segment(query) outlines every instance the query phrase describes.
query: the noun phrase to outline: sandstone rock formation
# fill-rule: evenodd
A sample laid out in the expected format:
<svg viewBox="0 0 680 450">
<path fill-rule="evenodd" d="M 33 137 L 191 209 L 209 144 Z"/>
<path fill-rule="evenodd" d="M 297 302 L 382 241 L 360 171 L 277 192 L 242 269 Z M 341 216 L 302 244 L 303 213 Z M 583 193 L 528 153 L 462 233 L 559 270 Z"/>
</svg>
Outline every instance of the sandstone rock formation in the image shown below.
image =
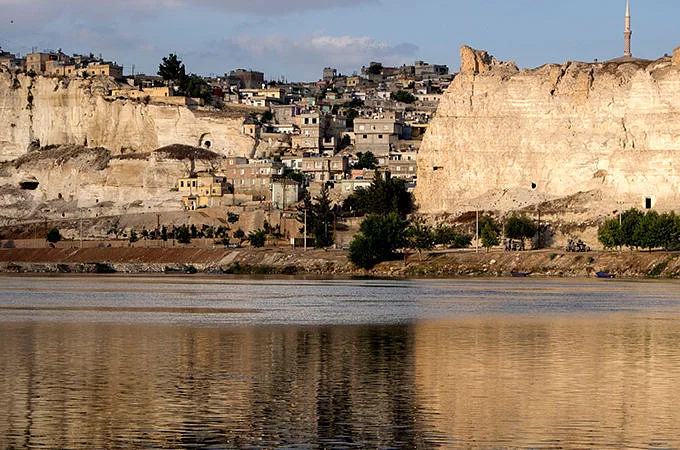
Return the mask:
<svg viewBox="0 0 680 450">
<path fill-rule="evenodd" d="M 578 206 L 582 220 L 632 207 L 643 208 L 650 203 L 655 209 L 666 210 L 680 208 L 680 68 L 677 49 L 673 59 L 665 57 L 653 62 L 631 58 L 595 63 L 569 62 L 562 64 L 548 64 L 533 70 L 512 71 L 509 65 L 495 64 L 488 54 L 463 47 L 463 70 L 455 78 L 443 97 L 435 118 L 431 123 L 419 153 L 416 199 L 422 213 L 438 214 L 479 209 L 507 211 L 537 204 L 544 201 L 581 195 Z"/>
<path fill-rule="evenodd" d="M 47 219 L 91 217 L 136 213 L 154 213 L 160 211 L 182 210 L 181 196 L 176 189 L 178 179 L 187 175 L 192 168 L 189 160 L 162 150 L 144 154 L 116 155 L 104 148 L 87 148 L 80 146 L 64 146 L 58 148 L 32 152 L 10 162 L 0 163 L 0 225 Z M 213 152 L 214 158 L 198 158 L 193 161 L 194 170 L 206 170 L 220 163 L 221 157 Z"/>
<path fill-rule="evenodd" d="M 149 152 L 166 145 L 179 144 L 202 146 L 210 140 L 210 149 L 224 155 L 251 156 L 255 143 L 252 138 L 241 133 L 241 128 L 246 112 L 240 117 L 231 117 L 216 112 L 191 110 L 185 106 L 162 105 L 133 100 L 114 99 L 106 97 L 110 91 L 118 87 L 114 81 L 101 77 L 91 77 L 87 79 L 76 79 L 49 77 L 35 77 L 0 69 L 0 161 L 13 160 L 25 154 L 31 145 L 36 143 L 40 146 L 63 145 L 81 145 L 107 148 L 114 154 L 142 152 Z"/>
</svg>

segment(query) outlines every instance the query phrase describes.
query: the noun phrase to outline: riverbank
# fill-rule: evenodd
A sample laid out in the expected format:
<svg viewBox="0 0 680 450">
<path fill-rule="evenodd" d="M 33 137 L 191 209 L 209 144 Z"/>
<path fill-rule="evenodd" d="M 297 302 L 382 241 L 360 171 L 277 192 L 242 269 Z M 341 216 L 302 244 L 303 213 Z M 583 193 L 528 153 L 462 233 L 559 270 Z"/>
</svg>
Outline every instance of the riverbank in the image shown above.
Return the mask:
<svg viewBox="0 0 680 450">
<path fill-rule="evenodd" d="M 369 271 L 359 269 L 349 262 L 346 251 L 309 250 L 281 248 L 256 249 L 252 248 L 216 249 L 184 247 L 180 248 L 20 248 L 0 249 L 0 272 L 7 273 L 221 273 L 248 274 L 304 274 L 350 276 L 400 277 L 502 277 L 517 274 L 540 277 L 593 277 L 598 270 L 614 274 L 619 278 L 680 278 L 680 252 L 612 251 L 602 252 L 572 253 L 551 249 L 521 252 L 459 250 L 423 253 L 422 257 L 415 252 L 397 260 L 382 263 Z"/>
</svg>

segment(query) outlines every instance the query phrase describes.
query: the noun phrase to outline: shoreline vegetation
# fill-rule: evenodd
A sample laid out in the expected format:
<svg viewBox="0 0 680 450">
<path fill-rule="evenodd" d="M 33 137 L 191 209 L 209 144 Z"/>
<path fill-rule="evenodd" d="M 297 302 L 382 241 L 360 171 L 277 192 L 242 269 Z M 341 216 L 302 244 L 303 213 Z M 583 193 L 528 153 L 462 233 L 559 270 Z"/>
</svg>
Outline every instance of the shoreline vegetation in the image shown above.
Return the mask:
<svg viewBox="0 0 680 450">
<path fill-rule="evenodd" d="M 561 249 L 548 249 L 528 251 L 514 251 L 465 249 L 402 254 L 398 259 L 382 262 L 369 270 L 360 269 L 350 262 L 346 251 L 309 249 L 269 248 L 214 249 L 191 247 L 170 248 L 111 247 L 103 248 L 0 248 L 0 273 L 104 273 L 149 274 L 155 273 L 192 274 L 311 275 L 322 276 L 398 278 L 449 278 L 526 276 L 531 277 L 580 278 L 596 278 L 596 272 L 605 272 L 624 279 L 680 279 L 680 252 L 649 251 L 595 251 L 580 253 L 567 252 Z"/>
</svg>

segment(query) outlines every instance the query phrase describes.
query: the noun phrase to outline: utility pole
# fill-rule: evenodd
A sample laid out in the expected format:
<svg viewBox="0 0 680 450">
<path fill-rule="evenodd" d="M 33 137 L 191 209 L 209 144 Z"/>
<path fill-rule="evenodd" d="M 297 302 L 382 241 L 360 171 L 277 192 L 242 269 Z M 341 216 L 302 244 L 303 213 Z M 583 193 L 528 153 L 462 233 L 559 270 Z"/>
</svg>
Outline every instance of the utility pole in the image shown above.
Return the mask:
<svg viewBox="0 0 680 450">
<path fill-rule="evenodd" d="M 476 242 L 475 253 L 478 253 L 479 249 L 479 207 L 477 207 L 476 210 Z"/>
<path fill-rule="evenodd" d="M 304 250 L 306 253 L 307 247 L 307 209 L 305 209 L 304 212 L 304 238 L 303 236 L 304 242 Z"/>
</svg>

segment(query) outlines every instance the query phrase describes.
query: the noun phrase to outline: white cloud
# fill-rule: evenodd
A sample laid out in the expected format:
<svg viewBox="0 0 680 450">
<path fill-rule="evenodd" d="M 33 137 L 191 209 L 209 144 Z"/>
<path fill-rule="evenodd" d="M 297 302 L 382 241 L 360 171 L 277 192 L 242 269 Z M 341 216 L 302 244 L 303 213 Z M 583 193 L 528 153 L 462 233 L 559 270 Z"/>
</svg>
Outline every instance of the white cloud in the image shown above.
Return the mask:
<svg viewBox="0 0 680 450">
<path fill-rule="evenodd" d="M 226 59 L 246 63 L 251 67 L 258 67 L 257 62 L 297 73 L 318 74 L 323 67 L 330 66 L 346 72 L 357 70 L 371 61 L 380 61 L 387 65 L 397 66 L 407 63 L 412 63 L 419 49 L 415 45 L 406 43 L 393 45 L 367 37 L 317 35 L 292 37 L 278 34 L 263 36 L 242 36 L 211 45 L 215 52 L 225 54 Z"/>
</svg>

